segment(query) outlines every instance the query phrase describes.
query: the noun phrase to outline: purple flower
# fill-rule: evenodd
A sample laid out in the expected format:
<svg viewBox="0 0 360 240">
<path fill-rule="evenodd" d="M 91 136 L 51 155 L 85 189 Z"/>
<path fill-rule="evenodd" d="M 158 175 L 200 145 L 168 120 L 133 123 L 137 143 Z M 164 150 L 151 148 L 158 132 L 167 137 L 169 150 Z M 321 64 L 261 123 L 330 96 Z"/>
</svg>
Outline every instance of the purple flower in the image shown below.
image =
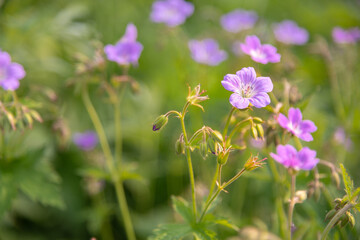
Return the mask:
<svg viewBox="0 0 360 240">
<path fill-rule="evenodd" d="M 246 54 L 251 56 L 252 60 L 263 64 L 267 64 L 269 62 L 275 63 L 280 61 L 281 55 L 277 53 L 277 49 L 273 46 L 269 44 L 267 44 L 261 45 L 261 43 L 257 36 L 253 35 L 249 36 L 247 36 L 245 40 L 245 44 L 241 44 L 240 46 L 242 51 Z"/>
<path fill-rule="evenodd" d="M 107 56 L 108 60 L 116 62 L 121 65 L 131 65 L 129 64 L 137 65 L 139 57 L 143 49 L 143 45 L 136 41 L 137 37 L 137 27 L 131 23 L 127 25 L 125 35 L 114 45 L 110 45 L 110 44 L 105 46 L 104 50 Z"/>
<path fill-rule="evenodd" d="M 153 22 L 162 23 L 164 23 L 169 26 L 172 27 L 179 25 L 185 22 L 186 18 L 192 15 L 194 10 L 194 7 L 192 3 L 184 1 L 185 0 L 160 0 L 153 3 L 152 8 L 151 16 L 150 17 Z"/>
<path fill-rule="evenodd" d="M 13 91 L 17 89 L 18 88 L 20 84 L 19 80 L 25 77 L 25 73 L 24 69 L 21 65 L 17 63 L 11 62 L 11 58 L 9 54 L 0 50 L 0 86 L 5 90 L 9 90 Z"/>
<path fill-rule="evenodd" d="M 278 122 L 282 128 L 286 129 L 294 135 L 299 138 L 303 140 L 308 142 L 313 140 L 313 136 L 309 133 L 316 132 L 317 128 L 313 122 L 309 120 L 302 120 L 302 114 L 299 108 L 290 108 L 288 114 L 288 118 L 287 118 L 282 114 L 280 113 L 277 119 Z"/>
<path fill-rule="evenodd" d="M 273 87 L 272 80 L 268 77 L 256 77 L 256 73 L 253 67 L 248 67 L 236 72 L 236 75 L 232 74 L 227 74 L 221 82 L 223 86 L 226 90 L 234 92 L 230 97 L 230 103 L 235 107 L 239 109 L 243 109 L 248 107 L 250 103 L 257 108 L 261 108 L 264 107 L 270 103 L 270 99 L 267 93 L 272 91 Z"/>
<path fill-rule="evenodd" d="M 87 132 L 79 133 L 75 133 L 73 137 L 73 141 L 77 147 L 78 147 L 83 150 L 86 151 L 92 150 L 97 144 L 98 142 L 98 138 L 96 133 L 92 131 L 85 131 Z"/>
<path fill-rule="evenodd" d="M 304 170 L 310 170 L 316 166 L 319 161 L 319 159 L 315 158 L 316 156 L 316 151 L 312 150 L 311 150 L 307 147 L 302 148 L 298 153 L 295 148 L 293 146 L 289 145 L 278 145 L 276 149 L 277 153 L 278 154 L 270 153 L 270 156 L 278 162 L 283 165 L 287 168 L 291 168 L 297 171 L 301 169 Z"/>
<path fill-rule="evenodd" d="M 287 44 L 301 45 L 305 44 L 308 40 L 309 36 L 308 32 L 304 28 L 300 28 L 294 21 L 288 20 L 284 21 L 274 25 L 274 29 L 273 29 L 275 36 L 276 39 L 280 42 Z"/>
<path fill-rule="evenodd" d="M 238 9 L 222 16 L 220 21 L 222 26 L 226 31 L 235 33 L 239 32 L 243 30 L 252 28 L 255 24 L 258 18 L 257 14 L 253 11 L 249 11 Z"/>
<path fill-rule="evenodd" d="M 194 40 L 190 40 L 188 44 L 192 57 L 196 62 L 205 64 L 213 66 L 217 65 L 223 61 L 227 58 L 227 53 L 224 51 L 219 49 L 218 43 L 213 39 L 205 39 L 201 41 Z"/>
<path fill-rule="evenodd" d="M 357 27 L 351 28 L 347 30 L 344 29 L 339 27 L 335 27 L 332 32 L 332 36 L 335 42 L 340 44 L 355 43 L 359 41 L 360 39 L 360 29 Z"/>
</svg>

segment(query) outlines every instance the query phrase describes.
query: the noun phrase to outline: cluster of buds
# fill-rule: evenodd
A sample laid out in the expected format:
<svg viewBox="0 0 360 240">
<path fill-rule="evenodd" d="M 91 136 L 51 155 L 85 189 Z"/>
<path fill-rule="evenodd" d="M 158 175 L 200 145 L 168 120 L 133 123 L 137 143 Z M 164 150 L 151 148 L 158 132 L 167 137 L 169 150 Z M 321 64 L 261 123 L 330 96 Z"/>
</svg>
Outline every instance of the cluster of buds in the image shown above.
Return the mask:
<svg viewBox="0 0 360 240">
<path fill-rule="evenodd" d="M 204 111 L 204 109 L 199 103 L 203 101 L 207 100 L 210 98 L 206 95 L 207 96 L 202 96 L 203 93 L 205 93 L 205 90 L 200 91 L 200 85 L 199 83 L 192 91 L 190 85 L 189 87 L 187 99 L 188 103 L 192 105 L 196 106 L 200 108 Z"/>
<path fill-rule="evenodd" d="M 336 198 L 334 201 L 335 205 L 334 209 L 330 210 L 327 214 L 325 218 L 325 221 L 331 220 L 348 202 L 349 201 L 344 198 L 342 199 L 340 198 Z M 349 223 L 351 227 L 354 227 L 355 225 L 355 219 L 353 215 L 351 213 L 349 209 L 345 214 L 343 214 L 335 224 L 335 225 L 339 225 L 341 228 L 348 224 Z"/>
<path fill-rule="evenodd" d="M 43 121 L 41 117 L 38 112 L 18 102 L 14 102 L 6 103 L 0 102 L 0 116 L 5 116 L 12 129 L 15 130 L 18 128 L 22 129 L 26 127 L 32 128 L 34 120 L 41 122 Z"/>
<path fill-rule="evenodd" d="M 268 158 L 264 158 L 259 160 L 258 156 L 253 156 L 251 155 L 249 159 L 246 162 L 244 166 L 244 169 L 247 171 L 251 171 L 257 168 L 261 167 L 265 164 L 264 161 Z"/>
</svg>

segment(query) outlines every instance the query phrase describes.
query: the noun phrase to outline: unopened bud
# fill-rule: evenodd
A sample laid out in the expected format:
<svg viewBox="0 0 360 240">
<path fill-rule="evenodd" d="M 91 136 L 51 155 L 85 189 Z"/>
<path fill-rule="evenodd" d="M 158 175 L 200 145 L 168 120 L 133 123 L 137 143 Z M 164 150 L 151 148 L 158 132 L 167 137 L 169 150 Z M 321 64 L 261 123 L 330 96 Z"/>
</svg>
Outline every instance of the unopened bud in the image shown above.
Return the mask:
<svg viewBox="0 0 360 240">
<path fill-rule="evenodd" d="M 258 134 L 257 130 L 255 126 L 252 126 L 251 129 L 251 131 L 250 131 L 253 138 L 256 140 L 258 139 Z"/>
<path fill-rule="evenodd" d="M 218 131 L 216 130 L 212 130 L 211 132 L 211 136 L 216 140 L 220 142 L 223 142 L 223 138 L 222 134 Z"/>
<path fill-rule="evenodd" d="M 162 115 L 157 118 L 156 119 L 153 124 L 153 131 L 157 131 L 159 130 L 166 125 L 168 121 L 168 117 L 164 115 Z"/>
<path fill-rule="evenodd" d="M 216 154 L 216 151 L 215 142 L 213 138 L 209 137 L 207 140 L 207 143 L 208 147 L 212 154 Z"/>
<path fill-rule="evenodd" d="M 262 166 L 263 165 L 265 164 L 262 162 L 266 160 L 266 158 L 259 160 L 259 159 L 256 155 L 255 157 L 251 156 L 247 161 L 244 166 L 245 170 L 250 171 L 251 171 Z"/>
<path fill-rule="evenodd" d="M 336 171 L 332 171 L 332 172 L 331 176 L 336 185 L 339 190 L 340 187 L 340 179 L 339 175 Z"/>
<path fill-rule="evenodd" d="M 350 225 L 352 226 L 350 227 L 354 227 L 355 225 L 355 219 L 353 215 L 349 212 L 345 213 L 348 215 Z"/>
<path fill-rule="evenodd" d="M 177 141 L 176 140 L 175 146 L 175 150 L 176 154 L 183 154 L 185 149 L 185 144 L 183 136 L 183 135 L 182 133 Z"/>
<path fill-rule="evenodd" d="M 256 124 L 256 129 L 258 133 L 258 134 L 262 140 L 263 138 L 264 140 L 264 130 L 261 124 Z"/>
<path fill-rule="evenodd" d="M 208 154 L 208 149 L 206 137 L 206 133 L 204 131 L 203 136 L 202 141 L 201 141 L 199 146 L 200 150 L 200 153 L 203 159 L 207 159 L 206 158 Z"/>
<path fill-rule="evenodd" d="M 348 215 L 349 214 L 345 214 L 341 216 L 340 221 L 340 228 L 344 228 L 342 227 L 346 226 L 347 223 L 349 223 L 350 219 Z"/>
<path fill-rule="evenodd" d="M 130 82 L 131 90 L 134 94 L 138 94 L 140 89 L 140 86 L 138 82 L 134 80 Z"/>
<path fill-rule="evenodd" d="M 259 124 L 260 124 L 264 122 L 261 118 L 257 117 L 253 117 L 252 119 L 254 123 Z"/>
<path fill-rule="evenodd" d="M 307 199 L 307 192 L 304 190 L 298 190 L 300 191 L 296 191 L 295 196 L 295 197 L 297 201 L 297 203 L 301 203 Z"/>
</svg>

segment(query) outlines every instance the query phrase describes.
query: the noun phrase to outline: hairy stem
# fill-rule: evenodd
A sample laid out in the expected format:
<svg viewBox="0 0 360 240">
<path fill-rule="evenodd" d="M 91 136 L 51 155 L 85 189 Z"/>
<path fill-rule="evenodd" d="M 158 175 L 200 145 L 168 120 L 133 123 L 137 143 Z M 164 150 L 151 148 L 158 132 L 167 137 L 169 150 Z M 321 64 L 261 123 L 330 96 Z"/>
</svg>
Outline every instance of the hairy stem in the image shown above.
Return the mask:
<svg viewBox="0 0 360 240">
<path fill-rule="evenodd" d="M 335 215 L 327 225 L 323 232 L 321 236 L 321 240 L 326 240 L 328 234 L 333 226 L 337 223 L 341 216 L 347 212 L 349 210 L 354 207 L 354 204 L 350 202 L 349 202 L 339 211 L 335 214 Z"/>
<path fill-rule="evenodd" d="M 289 207 L 288 216 L 288 226 L 289 234 L 288 236 L 290 240 L 292 239 L 292 224 L 293 212 L 296 201 L 295 203 L 295 196 L 296 180 L 296 176 L 295 174 L 291 174 L 291 191 Z"/>
</svg>

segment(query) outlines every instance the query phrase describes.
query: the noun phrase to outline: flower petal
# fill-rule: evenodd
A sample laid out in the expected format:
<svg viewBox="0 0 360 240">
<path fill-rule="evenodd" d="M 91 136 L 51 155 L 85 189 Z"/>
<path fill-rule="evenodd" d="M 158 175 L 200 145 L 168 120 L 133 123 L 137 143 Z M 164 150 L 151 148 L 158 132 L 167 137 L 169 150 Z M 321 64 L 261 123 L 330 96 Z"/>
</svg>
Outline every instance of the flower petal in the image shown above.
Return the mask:
<svg viewBox="0 0 360 240">
<path fill-rule="evenodd" d="M 261 48 L 261 43 L 258 37 L 254 35 L 251 35 L 246 37 L 245 42 L 248 47 L 252 49 L 256 49 Z"/>
<path fill-rule="evenodd" d="M 259 92 L 271 92 L 273 89 L 273 84 L 270 78 L 268 77 L 258 77 L 255 82 L 254 85 L 254 91 Z"/>
<path fill-rule="evenodd" d="M 125 33 L 121 39 L 121 41 L 124 41 L 135 42 L 137 38 L 137 29 L 135 25 L 131 23 L 129 23 L 126 28 L 126 29 Z"/>
<path fill-rule="evenodd" d="M 241 89 L 241 81 L 239 77 L 237 75 L 233 74 L 228 74 L 224 76 L 224 80 L 220 82 L 226 90 L 234 92 L 239 91 L 237 90 Z"/>
<path fill-rule="evenodd" d="M 281 127 L 287 129 L 288 124 L 289 122 L 288 118 L 284 115 L 280 113 L 277 119 L 278 122 Z"/>
<path fill-rule="evenodd" d="M 293 108 L 290 108 L 288 113 L 288 117 L 289 121 L 293 123 L 293 125 L 298 124 L 300 124 L 302 120 L 302 114 L 300 110 L 301 109 L 295 108 L 297 109 Z"/>
<path fill-rule="evenodd" d="M 235 73 L 237 74 L 235 75 L 239 76 L 240 79 L 243 84 L 247 84 L 252 82 L 256 80 L 256 73 L 254 69 L 255 68 L 249 67 L 247 68 L 243 68 Z"/>
<path fill-rule="evenodd" d="M 21 79 L 25 77 L 25 73 L 26 74 L 24 69 L 23 66 L 17 63 L 11 63 L 10 68 L 9 66 L 9 71 L 8 75 L 12 77 L 12 78 Z"/>
<path fill-rule="evenodd" d="M 319 161 L 319 159 L 315 158 L 316 156 L 316 152 L 317 151 L 311 150 L 307 147 L 303 147 L 298 153 L 298 158 L 300 165 L 299 165 L 301 169 L 306 170 L 310 170 L 316 166 L 316 165 Z"/>
<path fill-rule="evenodd" d="M 266 106 L 271 103 L 270 98 L 267 93 L 263 92 L 259 92 L 261 93 L 258 93 L 254 96 L 250 98 L 249 97 L 249 102 L 253 104 L 256 108 L 261 108 Z"/>
<path fill-rule="evenodd" d="M 235 107 L 239 109 L 243 109 L 248 107 L 249 103 L 249 100 L 240 96 L 239 94 L 235 93 L 233 93 L 230 97 L 230 103 Z"/>
<path fill-rule="evenodd" d="M 302 121 L 300 125 L 300 129 L 305 132 L 315 132 L 317 129 L 316 125 L 310 120 L 305 120 L 303 121 Z"/>
</svg>

